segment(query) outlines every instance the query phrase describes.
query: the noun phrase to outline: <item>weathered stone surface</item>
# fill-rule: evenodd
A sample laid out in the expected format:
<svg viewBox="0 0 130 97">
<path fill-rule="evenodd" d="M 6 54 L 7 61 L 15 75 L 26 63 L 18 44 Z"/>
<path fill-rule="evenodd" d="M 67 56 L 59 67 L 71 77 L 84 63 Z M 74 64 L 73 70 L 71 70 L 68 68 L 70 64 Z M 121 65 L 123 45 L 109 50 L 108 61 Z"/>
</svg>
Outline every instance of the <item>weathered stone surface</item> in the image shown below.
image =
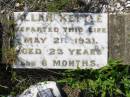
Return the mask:
<svg viewBox="0 0 130 97">
<path fill-rule="evenodd" d="M 0 63 L 2 60 L 2 32 L 3 34 L 2 24 L 0 22 Z"/>
<path fill-rule="evenodd" d="M 126 14 L 125 17 L 125 57 L 124 55 L 125 59 L 125 63 L 127 64 L 130 64 L 130 14 Z"/>
<path fill-rule="evenodd" d="M 124 15 L 117 14 L 119 15 L 113 14 L 109 14 L 109 57 L 115 58 L 119 58 L 121 59 L 125 58 L 122 56 L 124 56 L 125 44 L 124 45 L 125 41 L 125 36 L 124 31 L 125 33 L 124 28 L 125 26 Z"/>
<path fill-rule="evenodd" d="M 129 50 L 130 46 L 130 17 L 129 19 L 130 15 L 130 14 L 126 13 L 124 14 L 109 14 L 109 58 L 119 59 L 123 61 L 124 64 L 130 64 L 130 48 Z"/>
</svg>

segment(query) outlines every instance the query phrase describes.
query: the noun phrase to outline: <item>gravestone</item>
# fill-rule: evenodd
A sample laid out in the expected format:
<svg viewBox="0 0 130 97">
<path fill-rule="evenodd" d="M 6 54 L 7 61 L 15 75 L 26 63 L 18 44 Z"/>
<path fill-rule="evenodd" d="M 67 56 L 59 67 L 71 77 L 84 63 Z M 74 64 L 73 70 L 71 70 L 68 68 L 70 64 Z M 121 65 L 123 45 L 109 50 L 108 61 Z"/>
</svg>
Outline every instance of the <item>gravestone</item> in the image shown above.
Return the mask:
<svg viewBox="0 0 130 97">
<path fill-rule="evenodd" d="M 34 68 L 55 69 L 75 69 L 79 68 L 83 69 L 88 68 L 92 68 L 97 69 L 102 67 L 106 65 L 107 64 L 108 54 L 108 18 L 107 20 L 108 16 L 106 13 L 67 13 L 45 12 L 30 12 L 26 14 L 21 12 L 15 12 L 14 14 L 14 18 L 16 22 L 16 36 L 15 43 L 17 55 L 16 63 L 14 64 L 14 68 Z"/>
<path fill-rule="evenodd" d="M 128 13 L 119 14 L 109 13 L 108 18 L 108 40 L 109 38 L 108 44 L 108 48 L 109 48 L 108 52 L 109 58 L 120 59 L 122 60 L 124 64 L 129 64 L 130 62 L 130 48 L 129 50 L 130 46 L 130 21 L 129 16 L 130 18 L 130 14 Z M 3 43 L 4 44 L 3 49 L 6 48 L 8 48 L 9 44 L 8 46 L 9 43 L 8 38 L 4 38 Z M 6 63 L 5 61 L 6 61 L 4 57 L 6 56 L 3 55 L 2 61 Z M 8 42 L 5 42 L 6 41 Z"/>
</svg>

